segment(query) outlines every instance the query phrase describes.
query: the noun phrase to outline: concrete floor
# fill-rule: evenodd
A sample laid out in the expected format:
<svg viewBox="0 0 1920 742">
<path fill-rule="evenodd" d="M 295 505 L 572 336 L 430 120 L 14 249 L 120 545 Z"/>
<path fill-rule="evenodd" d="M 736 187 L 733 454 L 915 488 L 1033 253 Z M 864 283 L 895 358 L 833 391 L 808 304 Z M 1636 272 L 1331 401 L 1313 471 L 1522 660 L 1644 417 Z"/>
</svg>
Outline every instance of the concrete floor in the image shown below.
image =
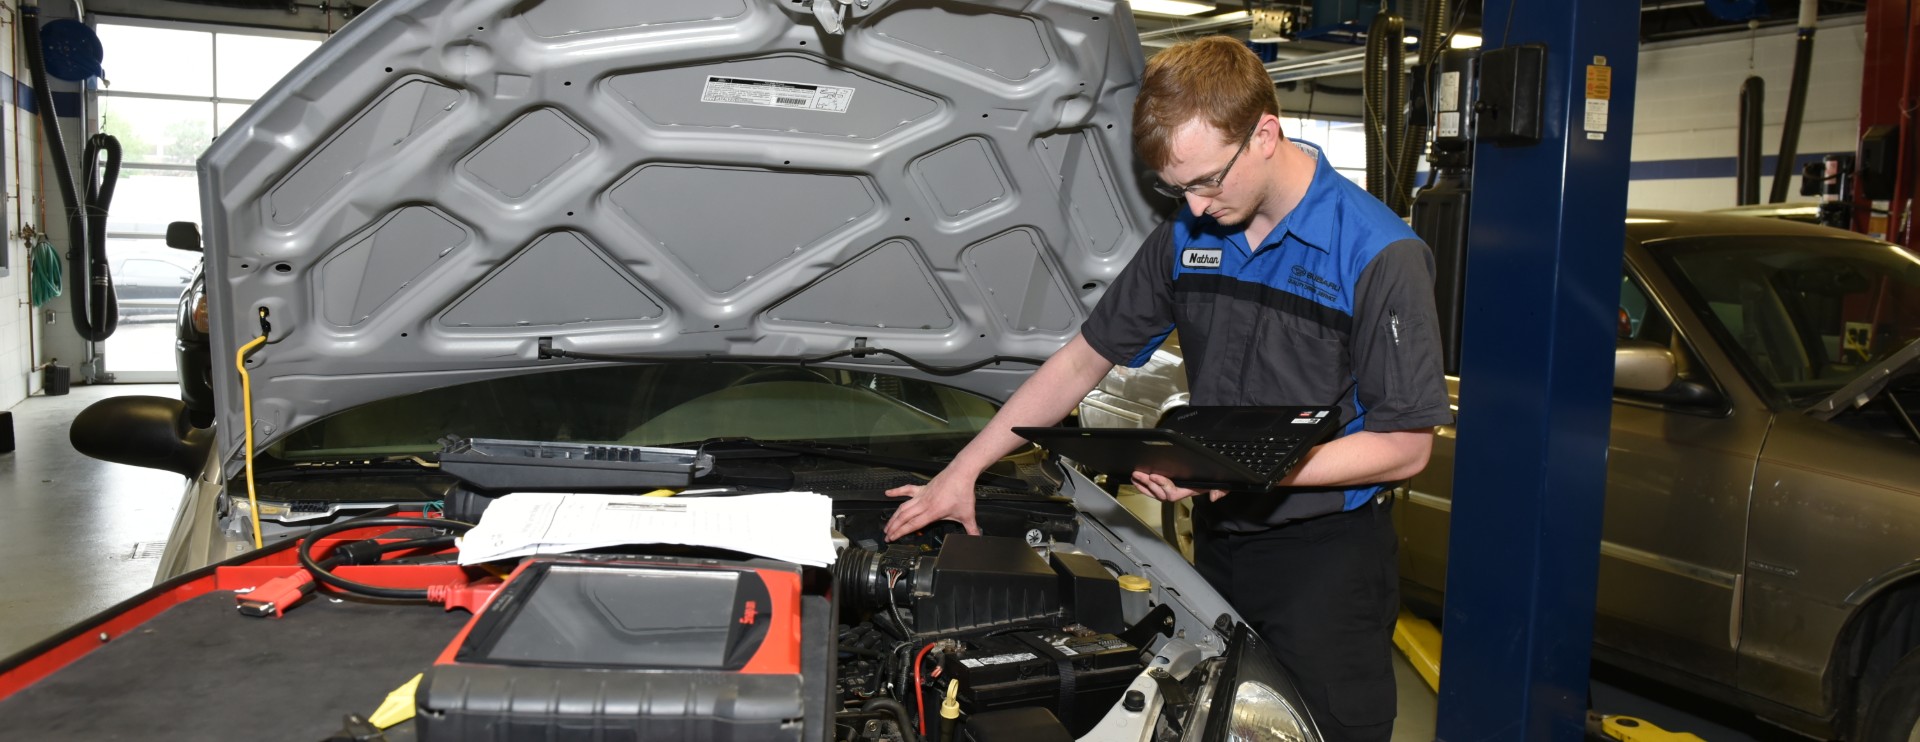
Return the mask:
<svg viewBox="0 0 1920 742">
<path fill-rule="evenodd" d="M 177 385 L 76 386 L 68 396 L 31 398 L 12 409 L 19 449 L 0 456 L 0 564 L 9 565 L 0 578 L 0 657 L 5 657 L 148 588 L 187 480 L 169 473 L 101 462 L 76 453 L 68 443 L 67 427 L 84 407 L 105 397 L 134 394 L 177 397 Z M 1404 659 L 1395 660 L 1401 691 L 1395 742 L 1432 741 L 1435 697 Z"/>
<path fill-rule="evenodd" d="M 0 656 L 7 656 L 151 586 L 161 546 L 168 533 L 187 480 L 176 474 L 97 461 L 74 452 L 68 441 L 68 425 L 90 403 L 111 396 L 138 394 L 178 397 L 177 385 L 119 385 L 115 386 L 77 386 L 66 396 L 30 398 L 12 409 L 18 450 L 0 455 L 0 565 Z"/>
</svg>

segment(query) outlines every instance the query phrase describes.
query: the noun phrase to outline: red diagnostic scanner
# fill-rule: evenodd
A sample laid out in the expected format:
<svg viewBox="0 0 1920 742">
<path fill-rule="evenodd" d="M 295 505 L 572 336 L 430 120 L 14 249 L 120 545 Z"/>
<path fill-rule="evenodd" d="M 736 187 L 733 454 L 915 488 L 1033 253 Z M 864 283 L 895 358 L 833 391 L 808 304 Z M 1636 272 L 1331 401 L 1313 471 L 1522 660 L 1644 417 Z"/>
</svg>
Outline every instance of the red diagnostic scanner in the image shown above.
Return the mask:
<svg viewBox="0 0 1920 742">
<path fill-rule="evenodd" d="M 584 738 L 655 739 L 706 737 L 719 725 L 739 740 L 800 739 L 797 719 L 803 718 L 801 567 L 778 562 L 584 555 L 534 558 L 524 562 L 435 662 L 416 692 L 421 740 L 547 740 L 554 731 L 598 730 Z"/>
</svg>

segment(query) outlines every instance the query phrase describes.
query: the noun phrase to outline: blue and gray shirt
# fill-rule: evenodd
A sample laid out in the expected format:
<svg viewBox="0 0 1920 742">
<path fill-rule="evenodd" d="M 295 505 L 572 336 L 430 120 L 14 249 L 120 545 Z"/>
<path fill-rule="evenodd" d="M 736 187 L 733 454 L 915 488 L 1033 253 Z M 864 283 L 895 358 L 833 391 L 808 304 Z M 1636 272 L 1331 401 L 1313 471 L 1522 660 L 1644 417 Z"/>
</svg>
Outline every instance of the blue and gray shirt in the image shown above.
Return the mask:
<svg viewBox="0 0 1920 742">
<path fill-rule="evenodd" d="M 1178 328 L 1193 405 L 1338 405 L 1346 422 L 1341 433 L 1419 429 L 1452 423 L 1442 368 L 1433 291 L 1433 259 L 1427 246 L 1387 207 L 1336 172 L 1312 144 L 1294 142 L 1318 162 L 1304 198 L 1255 249 L 1247 243 L 1244 232 L 1182 210 L 1151 234 L 1082 326 L 1082 335 L 1106 360 L 1131 367 L 1141 366 L 1172 331 Z M 1253 532 L 1289 521 L 1360 507 L 1390 483 L 1343 490 L 1289 490 L 1276 494 L 1240 493 L 1215 502 L 1196 499 L 1198 525 L 1219 530 Z"/>
</svg>

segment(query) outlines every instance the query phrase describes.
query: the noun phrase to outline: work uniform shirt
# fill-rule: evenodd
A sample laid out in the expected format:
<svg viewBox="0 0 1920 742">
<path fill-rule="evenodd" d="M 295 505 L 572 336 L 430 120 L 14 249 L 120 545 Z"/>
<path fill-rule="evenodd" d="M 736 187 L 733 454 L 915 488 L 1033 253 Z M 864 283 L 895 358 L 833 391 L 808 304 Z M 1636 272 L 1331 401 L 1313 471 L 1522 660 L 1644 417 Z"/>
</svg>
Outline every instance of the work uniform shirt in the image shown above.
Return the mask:
<svg viewBox="0 0 1920 742">
<path fill-rule="evenodd" d="M 1178 215 L 1152 233 L 1088 318 L 1080 331 L 1092 348 L 1114 364 L 1139 367 L 1177 327 L 1193 405 L 1337 405 L 1344 421 L 1340 433 L 1421 429 L 1452 422 L 1441 364 L 1433 290 L 1433 259 L 1427 246 L 1386 206 L 1336 172 L 1313 145 L 1295 142 L 1318 163 L 1304 198 L 1255 249 L 1248 245 L 1242 227 L 1228 228 L 1182 207 Z M 1258 531 L 1292 520 L 1358 508 L 1374 498 L 1388 483 L 1337 490 L 1284 489 L 1273 493 L 1234 493 L 1216 502 L 1196 500 L 1199 525 L 1223 531 Z"/>
</svg>

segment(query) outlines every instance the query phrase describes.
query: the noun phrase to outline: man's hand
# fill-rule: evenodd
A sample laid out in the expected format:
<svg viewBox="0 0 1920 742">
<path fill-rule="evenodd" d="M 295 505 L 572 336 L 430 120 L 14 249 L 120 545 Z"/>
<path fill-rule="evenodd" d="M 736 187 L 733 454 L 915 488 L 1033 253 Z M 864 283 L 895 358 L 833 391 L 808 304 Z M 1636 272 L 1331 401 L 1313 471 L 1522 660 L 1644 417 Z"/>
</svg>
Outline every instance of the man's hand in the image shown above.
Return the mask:
<svg viewBox="0 0 1920 742">
<path fill-rule="evenodd" d="M 951 470 L 944 470 L 925 485 L 906 485 L 886 491 L 889 497 L 911 497 L 909 501 L 901 505 L 887 524 L 885 530 L 885 539 L 892 542 L 940 520 L 950 520 L 960 523 L 968 534 L 977 535 L 981 533 L 975 521 L 975 495 L 973 487 L 975 476 L 956 474 Z"/>
<path fill-rule="evenodd" d="M 1212 501 L 1217 501 L 1228 493 L 1224 490 L 1194 490 L 1178 486 L 1162 475 L 1136 471 L 1132 475 L 1132 483 L 1141 492 L 1154 499 L 1166 502 L 1176 502 L 1204 493 L 1208 495 Z"/>
</svg>

